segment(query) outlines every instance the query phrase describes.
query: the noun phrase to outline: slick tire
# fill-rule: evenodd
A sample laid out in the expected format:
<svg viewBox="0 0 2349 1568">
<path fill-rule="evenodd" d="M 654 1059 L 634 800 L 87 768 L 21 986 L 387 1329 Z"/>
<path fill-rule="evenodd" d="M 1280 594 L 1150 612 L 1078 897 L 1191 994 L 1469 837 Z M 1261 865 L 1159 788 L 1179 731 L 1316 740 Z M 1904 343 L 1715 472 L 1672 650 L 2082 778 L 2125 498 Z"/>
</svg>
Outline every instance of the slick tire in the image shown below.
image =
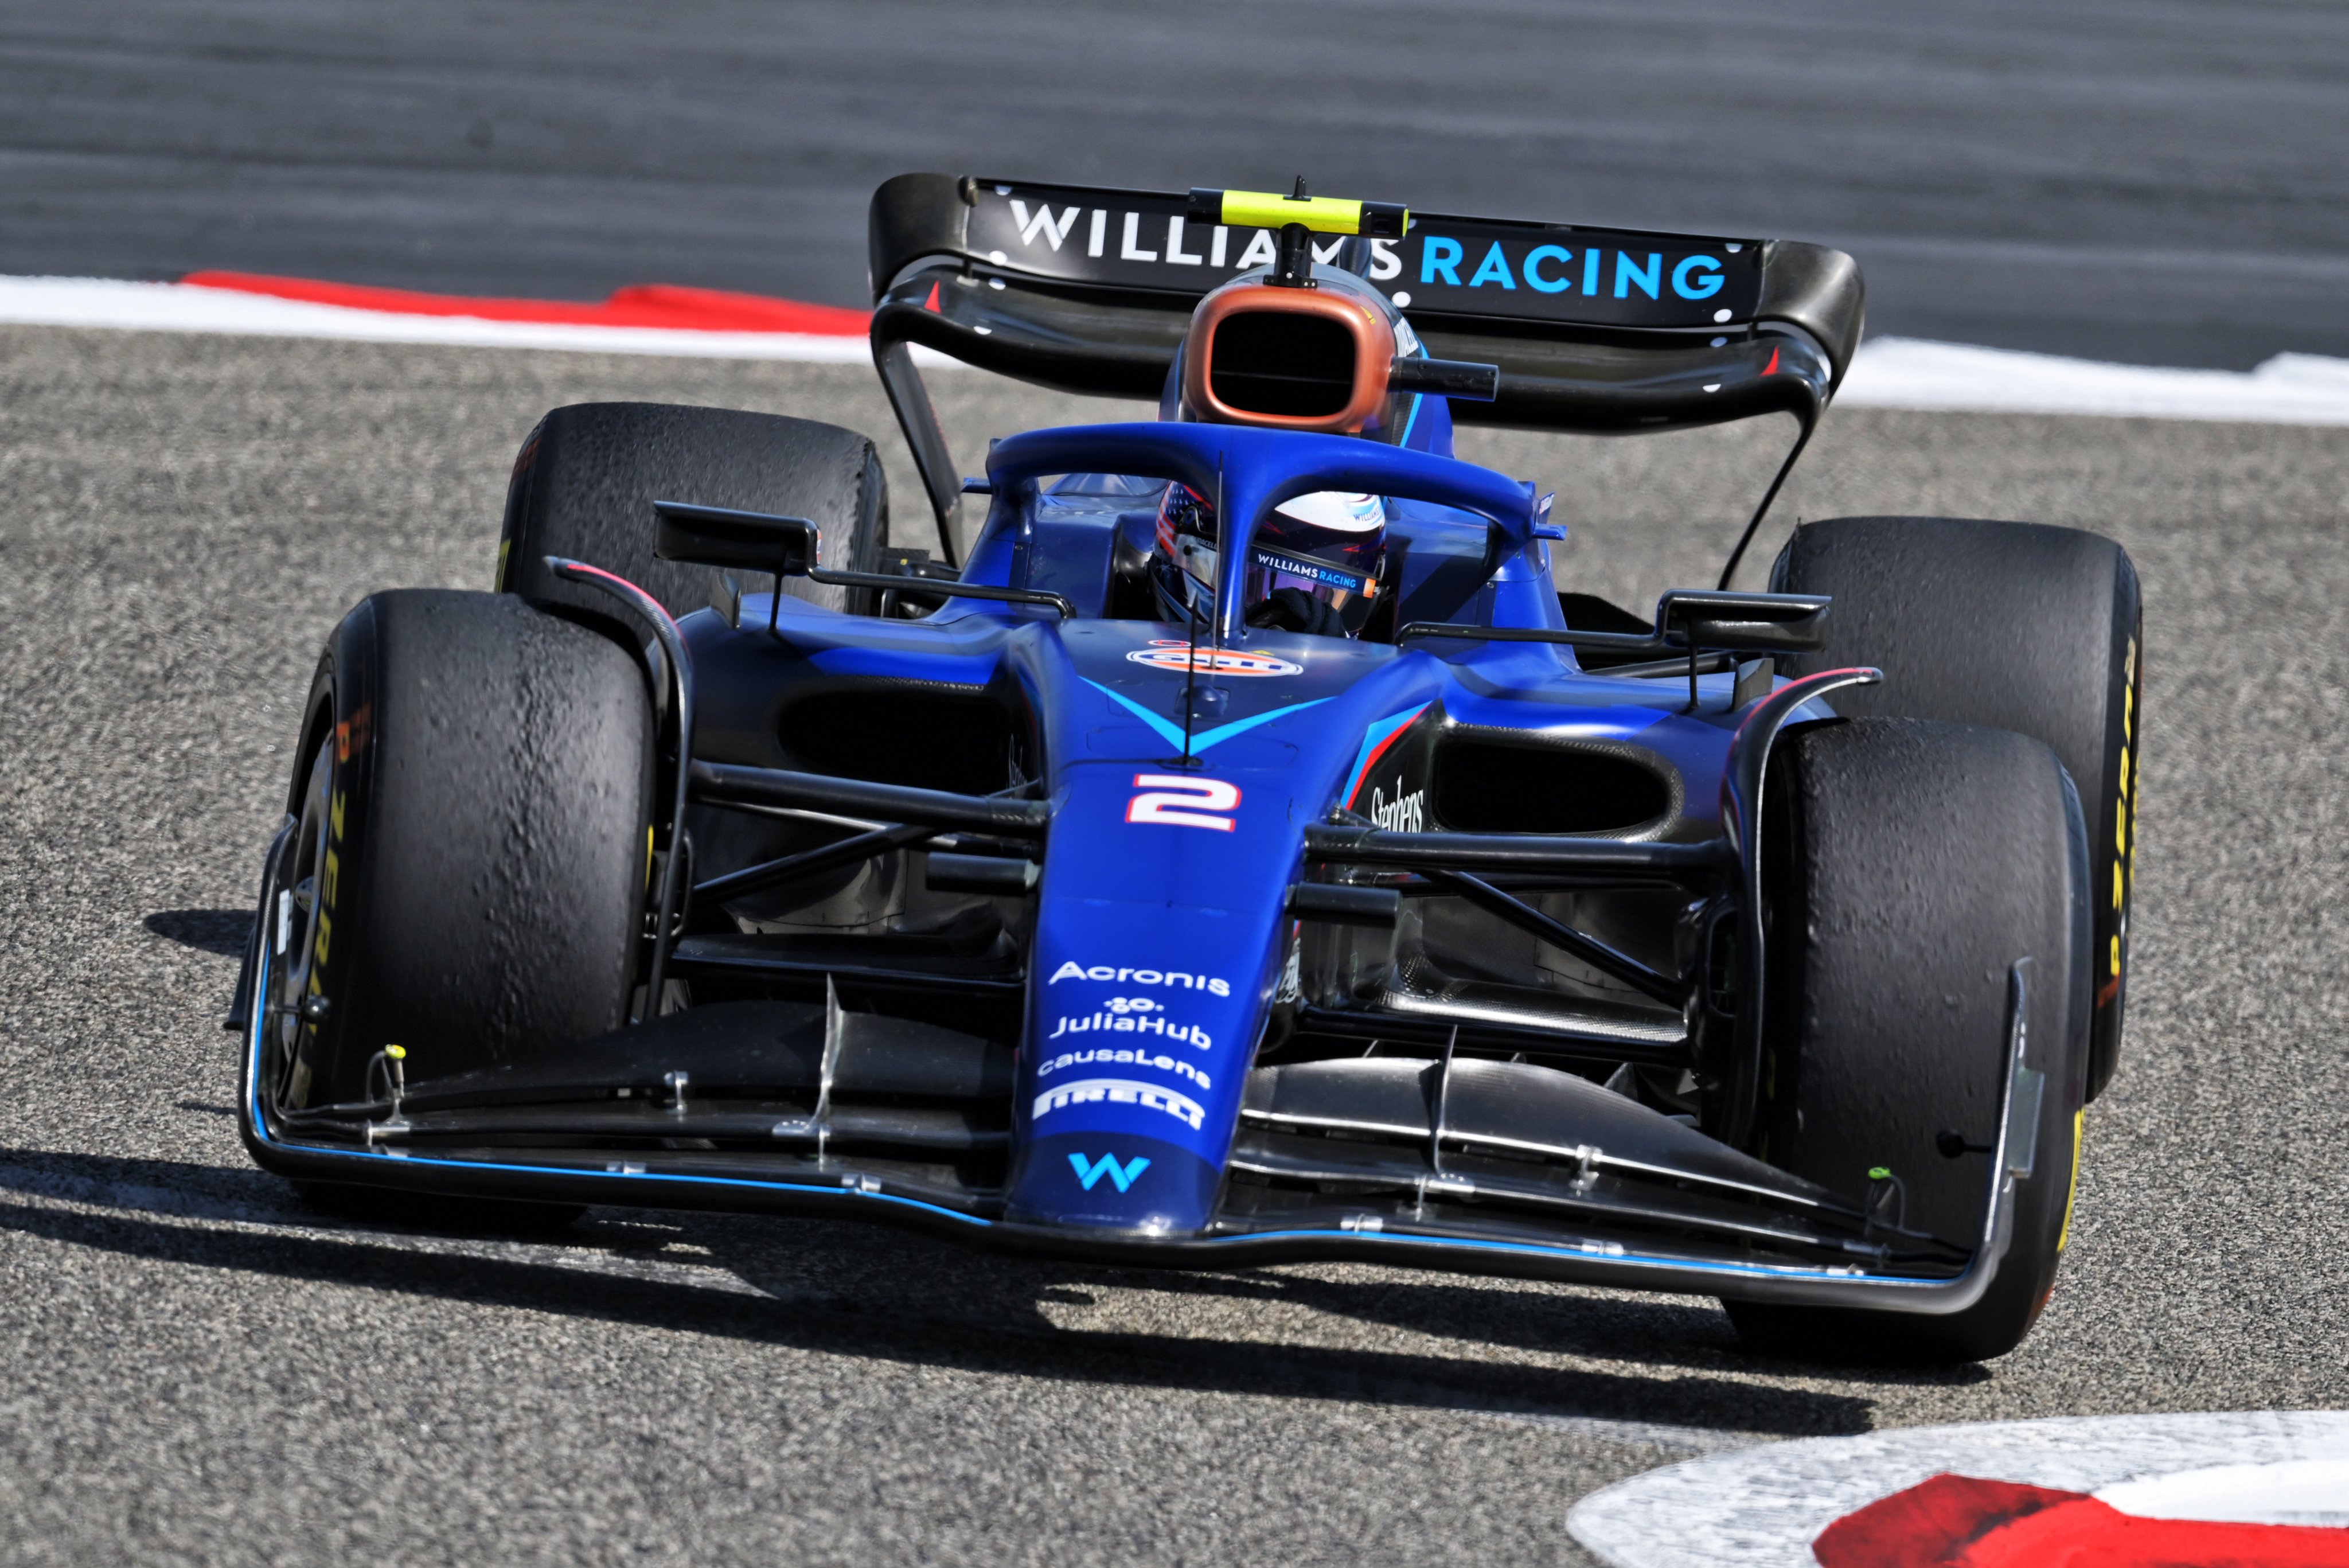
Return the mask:
<svg viewBox="0 0 2349 1568">
<path fill-rule="evenodd" d="M 291 832 L 274 859 L 260 910 L 267 984 L 255 1079 L 240 1100 L 247 1142 L 260 1164 L 276 1164 L 251 1122 L 256 1099 L 278 1117 L 387 1099 L 390 1045 L 402 1047 L 406 1087 L 543 1061 L 626 1023 L 644 925 L 656 731 L 646 677 L 631 653 L 602 636 L 503 594 L 408 589 L 374 595 L 356 607 L 331 635 L 315 677 L 287 807 Z"/>
<path fill-rule="evenodd" d="M 2015 732 L 1905 719 L 1860 719 L 1808 725 L 1789 733 L 1772 760 L 1762 834 L 1766 941 L 1762 1095 L 1754 1154 L 1858 1203 L 1868 1199 L 1872 1169 L 1889 1169 L 1902 1188 L 1900 1223 L 1973 1251 L 1982 1245 L 2012 1052 L 2011 972 L 2023 960 L 2027 1067 L 2044 1075 L 2029 1175 L 2017 1179 L 2013 1240 L 1983 1297 L 1949 1316 L 1729 1302 L 1731 1319 L 1754 1348 L 1816 1360 L 1936 1364 L 1996 1357 L 2020 1344 L 2046 1300 L 2067 1234 L 2088 1053 L 2092 971 L 2085 829 L 2072 781 L 2046 745 Z M 1940 1146 L 1946 1131 L 1971 1147 L 1953 1155 Z"/>
<path fill-rule="evenodd" d="M 2091 830 L 2098 975 L 2088 1095 L 2100 1093 L 2117 1065 L 2125 1002 L 2143 666 L 2139 586 L 2134 566 L 2118 544 L 2080 530 L 2020 523 L 1921 517 L 1852 517 L 1811 523 L 1795 529 L 1773 566 L 1774 590 L 1834 595 L 1827 649 L 1785 661 L 1785 674 L 1865 664 L 1885 670 L 1883 685 L 1838 692 L 1834 704 L 1838 713 L 1933 719 L 2009 730 L 2038 739 L 2055 752 L 2079 789 Z"/>
<path fill-rule="evenodd" d="M 548 597 L 551 580 L 543 561 L 549 554 L 584 561 L 643 587 L 677 618 L 711 604 L 721 581 L 718 569 L 656 558 L 653 501 L 670 500 L 807 518 L 819 524 L 819 566 L 833 570 L 874 571 L 887 535 L 886 481 L 872 441 L 854 431 L 814 421 L 754 412 L 654 403 L 589 403 L 559 408 L 546 414 L 521 447 L 509 487 L 495 587 L 531 598 Z M 785 590 L 808 601 L 852 613 L 873 614 L 876 592 L 789 580 Z M 745 586 L 763 592 L 768 583 L 754 576 Z"/>
</svg>

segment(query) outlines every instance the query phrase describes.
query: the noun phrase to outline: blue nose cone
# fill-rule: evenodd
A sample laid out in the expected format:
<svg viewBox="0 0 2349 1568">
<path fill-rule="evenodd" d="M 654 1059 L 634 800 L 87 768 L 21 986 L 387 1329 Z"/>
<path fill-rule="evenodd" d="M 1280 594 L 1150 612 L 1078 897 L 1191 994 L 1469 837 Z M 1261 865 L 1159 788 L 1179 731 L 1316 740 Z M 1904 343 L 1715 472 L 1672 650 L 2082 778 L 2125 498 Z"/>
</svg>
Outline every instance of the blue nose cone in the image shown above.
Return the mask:
<svg viewBox="0 0 2349 1568">
<path fill-rule="evenodd" d="M 1150 624 L 1107 621 L 1072 624 L 1030 649 L 1038 684 L 1066 697 L 1051 705 L 1054 811 L 1029 947 L 1027 1008 L 1016 1081 L 1009 1216 L 1037 1224 L 1193 1235 L 1211 1226 L 1247 1076 L 1278 985 L 1292 926 L 1286 899 L 1301 865 L 1303 825 L 1326 810 L 1380 696 L 1363 684 L 1395 669 L 1393 651 L 1335 639 L 1268 633 L 1237 649 L 1195 650 Z M 1186 732 L 1183 722 L 1195 688 L 1226 699 Z"/>
<path fill-rule="evenodd" d="M 1045 1223 L 1192 1234 L 1211 1223 L 1218 1179 L 1237 1124 L 1240 1095 L 1270 996 L 1276 956 L 1287 930 L 1281 908 L 1298 850 L 1285 794 L 1257 802 L 1260 774 L 1203 768 L 1162 779 L 1163 763 L 1087 764 L 1068 769 L 1041 885 L 1030 952 L 1028 1015 L 1016 1088 L 1012 1217 Z M 1187 807 L 1153 805 L 1162 795 Z"/>
<path fill-rule="evenodd" d="M 1216 1202 L 1220 1168 L 1179 1145 L 1133 1134 L 1071 1133 L 1043 1136 L 1027 1144 L 1015 1166 L 1006 1217 L 1012 1221 L 1134 1232 L 1153 1236 L 1192 1233 L 1202 1228 Z"/>
</svg>

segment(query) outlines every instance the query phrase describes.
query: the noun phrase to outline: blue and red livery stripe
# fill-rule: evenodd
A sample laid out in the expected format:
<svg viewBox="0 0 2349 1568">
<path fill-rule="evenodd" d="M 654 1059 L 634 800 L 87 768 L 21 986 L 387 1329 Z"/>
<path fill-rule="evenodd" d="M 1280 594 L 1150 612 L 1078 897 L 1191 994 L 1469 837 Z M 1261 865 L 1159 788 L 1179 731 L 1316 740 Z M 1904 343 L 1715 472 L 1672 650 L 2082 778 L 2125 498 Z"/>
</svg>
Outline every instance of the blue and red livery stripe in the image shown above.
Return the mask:
<svg viewBox="0 0 2349 1568">
<path fill-rule="evenodd" d="M 1341 796 L 1346 809 L 1353 809 L 1366 775 L 1396 740 L 1432 703 L 1423 704 L 1373 724 L 1367 732 L 1356 762 Z"/>
</svg>

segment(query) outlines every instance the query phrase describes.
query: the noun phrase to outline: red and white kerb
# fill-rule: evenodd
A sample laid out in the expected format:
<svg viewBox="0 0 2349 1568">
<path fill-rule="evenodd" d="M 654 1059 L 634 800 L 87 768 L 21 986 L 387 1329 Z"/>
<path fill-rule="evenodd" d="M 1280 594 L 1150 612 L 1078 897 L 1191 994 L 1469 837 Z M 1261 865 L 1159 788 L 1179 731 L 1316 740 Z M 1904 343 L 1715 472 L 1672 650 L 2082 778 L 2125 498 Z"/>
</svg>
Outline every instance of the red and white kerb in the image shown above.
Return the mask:
<svg viewBox="0 0 2349 1568">
<path fill-rule="evenodd" d="M 2349 1411 L 2086 1417 L 1922 1428 L 1756 1446 L 1650 1471 L 1582 1500 L 1568 1514 L 1568 1530 L 1587 1549 L 1618 1568 L 2349 1568 Z"/>
</svg>

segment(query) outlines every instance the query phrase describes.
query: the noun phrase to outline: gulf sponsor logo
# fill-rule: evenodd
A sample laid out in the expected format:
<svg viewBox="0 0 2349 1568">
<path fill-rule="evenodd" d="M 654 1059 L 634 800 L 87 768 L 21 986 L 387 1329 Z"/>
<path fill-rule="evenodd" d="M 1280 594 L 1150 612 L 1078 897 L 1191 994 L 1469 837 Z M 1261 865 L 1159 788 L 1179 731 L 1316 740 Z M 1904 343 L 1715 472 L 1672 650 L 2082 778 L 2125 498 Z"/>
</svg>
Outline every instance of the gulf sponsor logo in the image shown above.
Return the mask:
<svg viewBox="0 0 2349 1568">
<path fill-rule="evenodd" d="M 1150 647 L 1127 653 L 1127 660 L 1154 668 L 1203 674 L 1220 674 L 1247 677 L 1280 677 L 1303 673 L 1300 665 L 1264 653 L 1193 645 L 1178 639 L 1154 639 Z"/>
</svg>

